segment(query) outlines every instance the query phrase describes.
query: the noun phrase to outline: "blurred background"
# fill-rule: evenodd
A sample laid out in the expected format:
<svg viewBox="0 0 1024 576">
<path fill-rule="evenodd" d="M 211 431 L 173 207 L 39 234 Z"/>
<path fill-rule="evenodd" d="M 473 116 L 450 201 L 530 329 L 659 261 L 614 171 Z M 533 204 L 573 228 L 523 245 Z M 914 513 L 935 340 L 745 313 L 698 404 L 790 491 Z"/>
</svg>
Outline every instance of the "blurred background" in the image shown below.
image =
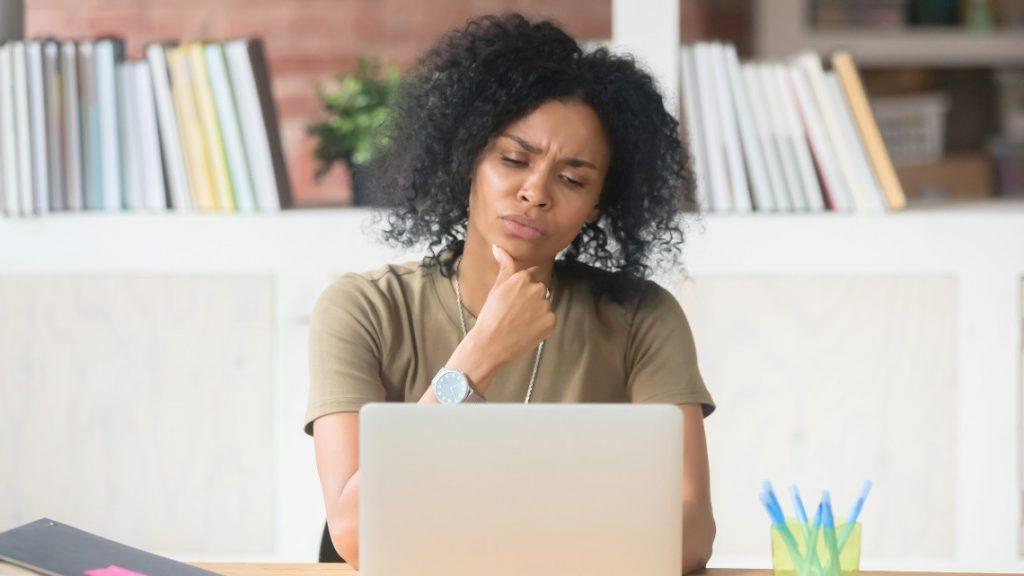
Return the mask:
<svg viewBox="0 0 1024 576">
<path fill-rule="evenodd" d="M 664 272 L 657 280 L 676 293 L 693 326 L 701 369 L 719 408 L 706 422 L 718 535 L 711 567 L 769 567 L 770 525 L 756 498 L 762 479 L 770 479 L 780 493 L 795 483 L 812 504 L 824 488 L 844 515 L 865 479 L 875 483 L 863 514 L 863 569 L 1024 571 L 1024 450 L 1022 386 L 1024 307 L 1024 3 L 1020 0 L 677 0 L 419 1 L 407 0 L 0 0 L 0 40 L 121 38 L 126 60 L 145 59 L 152 41 L 211 42 L 261 38 L 267 81 L 284 169 L 278 169 L 280 206 L 267 210 L 175 210 L 167 195 L 161 208 L 38 211 L 0 220 L 0 532 L 44 516 L 182 561 L 315 561 L 325 514 L 310 440 L 301 430 L 307 387 L 306 332 L 312 302 L 333 277 L 423 255 L 390 250 L 373 242 L 365 200 L 353 191 L 373 127 L 385 113 L 395 82 L 440 35 L 477 15 L 511 10 L 555 20 L 587 47 L 606 45 L 636 53 L 662 82 L 668 106 L 685 122 L 678 46 L 717 41 L 732 45 L 743 62 L 781 62 L 809 50 L 827 62 L 834 50 L 850 51 L 907 202 L 905 210 L 715 210 L 687 217 L 686 270 Z"/>
</svg>

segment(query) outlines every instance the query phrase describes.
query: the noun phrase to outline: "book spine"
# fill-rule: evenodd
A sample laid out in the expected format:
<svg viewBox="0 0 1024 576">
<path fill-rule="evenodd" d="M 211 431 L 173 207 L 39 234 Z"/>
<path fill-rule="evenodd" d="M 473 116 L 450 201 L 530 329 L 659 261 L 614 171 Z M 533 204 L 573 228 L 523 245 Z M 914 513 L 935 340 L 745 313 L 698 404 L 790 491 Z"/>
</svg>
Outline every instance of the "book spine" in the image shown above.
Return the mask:
<svg viewBox="0 0 1024 576">
<path fill-rule="evenodd" d="M 693 159 L 693 168 L 695 179 L 695 190 L 699 211 L 703 212 L 711 210 L 711 199 L 707 174 L 707 164 L 704 138 L 696 78 L 694 56 L 692 46 L 682 46 L 681 51 L 681 71 L 684 112 L 685 132 L 689 150 Z"/>
<path fill-rule="evenodd" d="M 43 44 L 44 84 L 48 166 L 49 198 L 50 208 L 55 211 L 66 210 L 65 202 L 66 196 L 63 171 L 64 161 L 64 125 L 62 115 L 62 80 L 60 46 L 55 40 L 48 40 Z"/>
<path fill-rule="evenodd" d="M 14 217 L 20 215 L 20 209 L 19 202 L 20 198 L 17 165 L 17 145 L 16 138 L 13 88 L 12 60 L 13 43 L 9 42 L 0 46 L 0 165 L 2 165 L 4 211 L 7 216 Z"/>
<path fill-rule="evenodd" d="M 143 178 L 141 185 L 144 191 L 143 205 L 146 210 L 161 211 L 167 209 L 167 199 L 164 174 L 160 153 L 160 140 L 158 134 L 156 110 L 149 61 L 143 60 L 132 63 L 129 70 L 130 82 L 137 103 L 138 133 Z"/>
<path fill-rule="evenodd" d="M 833 55 L 832 62 L 850 105 L 858 130 L 866 148 L 871 165 L 883 191 L 888 208 L 898 210 L 906 207 L 906 199 L 902 188 L 870 107 L 858 73 L 849 52 L 841 51 Z"/>
<path fill-rule="evenodd" d="M 743 155 L 739 143 L 739 133 L 732 105 L 733 96 L 726 78 L 724 52 L 721 43 L 712 43 L 709 48 L 709 63 L 719 101 L 718 109 L 729 176 L 729 187 L 732 194 L 733 204 L 735 212 L 751 212 L 752 204 Z"/>
<path fill-rule="evenodd" d="M 34 209 L 37 214 L 47 214 L 50 210 L 50 190 L 48 166 L 48 152 L 46 122 L 46 108 L 44 84 L 42 46 L 41 42 L 33 40 L 26 43 L 26 55 L 30 142 L 32 161 L 32 176 L 34 196 Z"/>
<path fill-rule="evenodd" d="M 256 210 L 250 171 L 243 147 L 237 112 L 234 104 L 235 98 L 226 70 L 223 47 L 217 44 L 210 44 L 205 47 L 205 56 L 218 119 L 220 123 L 222 137 L 236 203 L 237 211 L 250 213 Z"/>
<path fill-rule="evenodd" d="M 64 130 L 63 146 L 65 194 L 65 205 L 68 210 L 79 211 L 85 208 L 82 160 L 80 101 L 77 45 L 72 41 L 67 41 L 61 44 L 62 82 L 62 114 Z"/>
<path fill-rule="evenodd" d="M 765 159 L 766 172 L 770 181 L 772 194 L 772 203 L 776 211 L 787 211 L 791 210 L 780 157 L 772 132 L 773 128 L 767 112 L 766 103 L 767 98 L 754 69 L 755 65 L 747 63 L 741 65 L 740 71 L 744 88 L 749 96 L 748 100 L 751 106 L 752 117 Z"/>
<path fill-rule="evenodd" d="M 166 59 L 164 46 L 157 44 L 150 44 L 146 49 L 146 53 L 158 121 L 161 149 L 169 194 L 170 207 L 177 210 L 187 210 L 192 207 L 190 185 L 187 172 L 179 119 L 175 112 L 175 104 L 172 96 L 171 77 Z"/>
<path fill-rule="evenodd" d="M 95 53 L 96 71 L 96 90 L 98 105 L 98 117 L 100 141 L 100 159 L 102 208 L 108 211 L 120 211 L 123 207 L 124 201 L 122 185 L 121 138 L 118 119 L 120 106 L 116 66 L 118 58 L 113 40 L 100 40 L 96 45 Z"/>
<path fill-rule="evenodd" d="M 232 84 L 235 89 L 244 145 L 252 173 L 257 206 L 261 212 L 272 212 L 281 210 L 281 194 L 278 189 L 278 181 L 274 169 L 270 142 L 260 106 L 260 102 L 256 80 L 251 61 L 247 42 L 243 40 L 229 42 L 224 48 Z"/>
<path fill-rule="evenodd" d="M 756 130 L 744 83 L 740 75 L 740 68 L 738 56 L 734 46 L 729 45 L 724 47 L 723 64 L 732 96 L 733 110 L 738 126 L 752 186 L 754 206 L 758 211 L 775 211 L 773 195 L 765 164 L 765 159 Z"/>
<path fill-rule="evenodd" d="M 225 211 L 235 211 L 235 204 L 232 184 L 228 170 L 220 124 L 214 104 L 209 81 L 203 45 L 196 43 L 188 46 L 187 51 L 197 106 L 198 116 L 203 136 L 206 141 L 207 158 L 213 180 L 215 209 Z"/>
<path fill-rule="evenodd" d="M 699 100 L 702 107 L 703 125 L 707 146 L 708 173 L 712 200 L 712 209 L 716 212 L 731 212 L 734 204 L 729 187 L 724 148 L 721 138 L 720 115 L 717 108 L 720 103 L 720 98 L 716 91 L 707 44 L 699 43 L 694 46 L 695 61 L 697 74 L 696 83 L 700 89 Z"/>
<path fill-rule="evenodd" d="M 278 195 L 280 208 L 287 208 L 293 204 L 290 181 L 285 160 L 278 120 L 270 79 L 270 75 L 262 40 L 258 38 L 252 38 L 247 41 L 246 45 L 250 60 L 259 99 L 261 113 L 265 129 L 265 137 L 268 143 Z"/>
</svg>

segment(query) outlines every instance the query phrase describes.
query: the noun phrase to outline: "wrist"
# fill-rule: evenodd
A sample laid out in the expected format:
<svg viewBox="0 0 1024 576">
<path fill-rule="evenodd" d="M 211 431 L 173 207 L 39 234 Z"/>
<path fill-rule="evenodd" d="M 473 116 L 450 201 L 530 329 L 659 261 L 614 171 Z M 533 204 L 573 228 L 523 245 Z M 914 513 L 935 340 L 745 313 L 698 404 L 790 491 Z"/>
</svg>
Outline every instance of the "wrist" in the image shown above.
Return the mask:
<svg viewBox="0 0 1024 576">
<path fill-rule="evenodd" d="M 466 375 L 473 389 L 480 395 L 485 395 L 492 375 L 496 367 L 492 361 L 492 355 L 488 353 L 481 340 L 472 336 L 472 331 L 460 343 L 444 367 L 450 369 L 459 371 Z"/>
</svg>

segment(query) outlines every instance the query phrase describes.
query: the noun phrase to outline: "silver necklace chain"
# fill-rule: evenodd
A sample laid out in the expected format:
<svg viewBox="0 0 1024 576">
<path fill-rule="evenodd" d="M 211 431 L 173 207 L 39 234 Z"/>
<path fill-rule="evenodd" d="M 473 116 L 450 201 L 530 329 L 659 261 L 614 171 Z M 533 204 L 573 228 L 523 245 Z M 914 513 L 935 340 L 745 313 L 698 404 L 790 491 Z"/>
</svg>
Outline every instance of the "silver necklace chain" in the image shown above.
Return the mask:
<svg viewBox="0 0 1024 576">
<path fill-rule="evenodd" d="M 461 254 L 456 264 L 455 286 L 462 332 L 462 338 L 466 338 L 467 330 L 464 315 L 464 311 L 459 282 L 459 272 L 461 265 Z M 523 404 L 529 404 L 532 394 L 536 376 L 545 342 L 543 339 L 539 344 L 537 350 L 527 393 Z M 546 288 L 545 299 L 551 299 L 552 295 L 550 288 Z M 552 271 L 551 285 L 553 286 L 554 282 L 554 274 Z"/>
</svg>

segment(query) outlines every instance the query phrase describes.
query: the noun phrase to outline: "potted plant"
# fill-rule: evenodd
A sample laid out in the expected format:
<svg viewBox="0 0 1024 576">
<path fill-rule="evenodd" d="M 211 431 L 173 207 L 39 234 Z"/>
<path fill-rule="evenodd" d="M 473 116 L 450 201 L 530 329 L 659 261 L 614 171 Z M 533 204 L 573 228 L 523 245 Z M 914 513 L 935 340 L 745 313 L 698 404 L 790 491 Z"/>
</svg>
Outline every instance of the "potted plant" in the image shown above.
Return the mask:
<svg viewBox="0 0 1024 576">
<path fill-rule="evenodd" d="M 399 82 L 399 73 L 397 67 L 389 67 L 386 71 L 382 69 L 378 60 L 372 57 L 359 58 L 356 73 L 341 75 L 336 89 L 328 90 L 318 84 L 316 90 L 327 114 L 326 118 L 310 125 L 307 130 L 309 134 L 318 138 L 314 154 L 319 163 L 316 175 L 318 180 L 337 162 L 348 164 L 352 177 L 353 204 L 358 205 L 371 205 L 375 202 L 365 184 L 365 166 L 371 159 L 378 146 L 386 143 L 381 128 L 391 112 L 391 107 Z"/>
</svg>

